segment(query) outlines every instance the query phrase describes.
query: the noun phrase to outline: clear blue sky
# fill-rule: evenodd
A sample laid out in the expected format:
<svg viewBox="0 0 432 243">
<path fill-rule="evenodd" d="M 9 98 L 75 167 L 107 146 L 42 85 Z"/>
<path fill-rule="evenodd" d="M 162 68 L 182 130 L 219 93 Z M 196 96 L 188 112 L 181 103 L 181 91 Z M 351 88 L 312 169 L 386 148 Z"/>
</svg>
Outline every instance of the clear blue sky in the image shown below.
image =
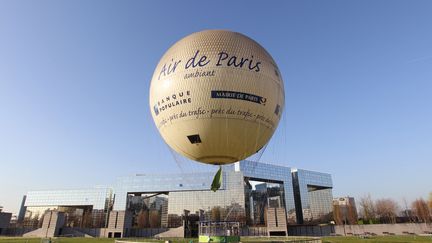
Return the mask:
<svg viewBox="0 0 432 243">
<path fill-rule="evenodd" d="M 375 198 L 391 197 L 397 200 L 426 197 L 432 188 L 432 1 L 156 1 L 2 1 L 0 5 L 0 204 L 8 211 L 17 212 L 21 198 L 28 190 L 75 188 L 113 184 L 116 177 L 137 173 L 179 172 L 179 167 L 154 126 L 148 106 L 149 83 L 157 62 L 170 45 L 188 34 L 205 29 L 228 29 L 246 34 L 262 44 L 274 57 L 284 77 L 286 93 L 286 109 L 279 128 L 260 161 L 331 173 L 334 179 L 334 196 L 351 195 L 358 197 L 370 193 Z"/>
</svg>

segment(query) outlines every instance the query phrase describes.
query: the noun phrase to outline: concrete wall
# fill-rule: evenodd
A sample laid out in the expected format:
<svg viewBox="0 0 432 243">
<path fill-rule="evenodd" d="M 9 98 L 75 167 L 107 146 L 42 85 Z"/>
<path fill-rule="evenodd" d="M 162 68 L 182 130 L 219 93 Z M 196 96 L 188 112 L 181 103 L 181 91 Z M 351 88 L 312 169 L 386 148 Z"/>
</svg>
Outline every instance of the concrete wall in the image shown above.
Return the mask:
<svg viewBox="0 0 432 243">
<path fill-rule="evenodd" d="M 94 237 L 98 237 L 107 238 L 110 231 L 112 238 L 114 236 L 113 232 L 124 232 L 118 228 L 63 228 L 62 235 L 65 236 Z M 168 228 L 149 228 L 147 229 L 129 229 L 127 237 L 153 237 L 156 235 L 169 230 Z M 122 236 L 125 237 L 127 236 Z"/>
<path fill-rule="evenodd" d="M 105 233 L 107 232 L 106 228 L 71 228 L 75 231 L 80 232 L 93 237 L 107 237 L 104 235 L 108 235 Z"/>
<path fill-rule="evenodd" d="M 39 229 L 33 230 L 31 231 L 23 234 L 22 236 L 25 237 L 37 237 L 39 238 L 46 237 L 46 229 L 41 228 L 37 228 Z"/>
<path fill-rule="evenodd" d="M 155 237 L 160 238 L 184 238 L 185 236 L 185 228 L 182 226 L 175 228 L 171 228 L 164 232 L 160 233 L 156 235 L 155 236 Z"/>
<path fill-rule="evenodd" d="M 347 235 L 363 235 L 367 234 L 386 235 L 405 235 L 414 234 L 418 235 L 421 234 L 432 233 L 432 224 L 418 223 L 409 223 L 405 224 L 383 224 L 361 225 L 337 225 L 315 226 L 288 226 L 288 235 L 314 236 Z"/>
<path fill-rule="evenodd" d="M 286 213 L 284 208 L 268 208 L 267 213 L 267 226 L 268 236 L 272 235 L 272 233 L 281 233 L 281 232 L 287 235 L 287 230 Z"/>
<path fill-rule="evenodd" d="M 335 227 L 335 231 L 336 235 L 356 235 L 367 234 L 386 235 L 390 235 L 394 234 L 396 235 L 421 234 L 432 233 L 432 224 L 409 223 L 405 224 L 384 224 L 362 225 L 339 225 Z"/>
<path fill-rule="evenodd" d="M 61 212 L 51 211 L 46 213 L 45 214 L 43 220 L 42 227 L 38 229 L 26 233 L 22 236 L 29 237 L 55 237 L 61 234 L 60 229 L 64 226 L 65 222 L 65 215 Z"/>
<path fill-rule="evenodd" d="M 154 237 L 154 236 L 170 230 L 169 228 L 148 228 L 146 229 L 131 229 L 129 232 L 128 238 L 129 237 Z M 183 233 L 181 237 L 184 237 L 184 229 L 183 229 Z M 180 227 L 182 228 L 184 227 Z"/>
<path fill-rule="evenodd" d="M 54 237 L 59 235 L 60 233 L 60 228 L 64 227 L 65 221 L 65 217 L 64 213 L 60 212 L 51 211 L 47 213 L 46 213 L 44 217 L 42 225 L 42 229 L 46 229 L 45 237 Z"/>
<path fill-rule="evenodd" d="M 129 231 L 132 226 L 132 215 L 130 212 L 126 211 L 111 211 L 109 216 L 108 227 L 105 229 L 101 231 L 103 231 L 103 235 L 104 237 L 115 238 L 125 237 L 129 236 Z"/>
</svg>

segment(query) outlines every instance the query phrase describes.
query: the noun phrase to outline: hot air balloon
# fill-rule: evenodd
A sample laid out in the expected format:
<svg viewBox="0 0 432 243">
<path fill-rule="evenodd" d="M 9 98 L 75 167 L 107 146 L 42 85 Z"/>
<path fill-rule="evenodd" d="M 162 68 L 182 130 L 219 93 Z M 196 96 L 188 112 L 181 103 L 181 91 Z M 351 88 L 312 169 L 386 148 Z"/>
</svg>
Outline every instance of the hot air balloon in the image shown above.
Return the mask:
<svg viewBox="0 0 432 243">
<path fill-rule="evenodd" d="M 157 128 L 165 142 L 177 153 L 195 161 L 209 164 L 220 165 L 233 163 L 244 159 L 256 153 L 267 144 L 276 129 L 284 109 L 284 86 L 280 72 L 275 62 L 268 52 L 259 44 L 250 38 L 240 33 L 224 30 L 205 30 L 187 36 L 177 42 L 163 55 L 154 72 L 151 82 L 149 100 L 152 116 Z M 220 179 L 220 170 L 214 180 L 212 188 L 217 190 Z"/>
</svg>

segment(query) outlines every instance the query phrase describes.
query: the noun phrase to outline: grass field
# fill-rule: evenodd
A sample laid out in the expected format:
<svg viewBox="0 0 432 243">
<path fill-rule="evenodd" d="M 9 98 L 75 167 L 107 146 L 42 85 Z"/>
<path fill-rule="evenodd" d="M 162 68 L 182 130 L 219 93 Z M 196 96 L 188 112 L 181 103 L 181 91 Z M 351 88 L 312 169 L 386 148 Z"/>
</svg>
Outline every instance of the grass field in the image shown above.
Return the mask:
<svg viewBox="0 0 432 243">
<path fill-rule="evenodd" d="M 432 242 L 432 236 L 377 236 L 369 238 L 351 237 L 323 237 L 321 241 L 324 243 L 389 243 L 428 242 Z M 54 238 L 51 243 L 114 243 L 114 239 L 102 238 Z M 11 237 L 0 237 L 0 243 L 42 243 L 41 238 L 33 238 Z M 281 237 L 275 238 L 255 238 L 244 237 L 240 240 L 243 242 L 247 242 L 251 243 L 256 242 L 265 242 L 265 241 L 274 243 L 279 242 L 290 242 L 296 238 L 285 238 Z M 121 239 L 123 240 L 141 242 L 164 242 L 153 239 L 140 238 L 138 239 Z M 177 239 L 170 239 L 174 243 L 188 243 L 192 240 L 196 243 L 197 239 Z"/>
<path fill-rule="evenodd" d="M 423 242 L 427 242 L 431 243 L 432 241 L 432 237 L 430 236 L 376 236 L 374 237 L 367 238 L 353 237 L 323 237 L 322 240 L 323 243 L 394 243 Z"/>
</svg>

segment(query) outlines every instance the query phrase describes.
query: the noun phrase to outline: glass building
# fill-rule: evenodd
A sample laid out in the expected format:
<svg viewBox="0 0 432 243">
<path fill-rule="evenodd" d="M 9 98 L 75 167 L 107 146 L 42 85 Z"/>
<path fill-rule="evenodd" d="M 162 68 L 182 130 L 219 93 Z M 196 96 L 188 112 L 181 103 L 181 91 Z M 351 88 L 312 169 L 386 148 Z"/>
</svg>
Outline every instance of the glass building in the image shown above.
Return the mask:
<svg viewBox="0 0 432 243">
<path fill-rule="evenodd" d="M 235 171 L 240 172 L 243 176 L 245 181 L 248 181 L 256 183 L 260 183 L 255 188 L 255 192 L 250 192 L 246 189 L 244 194 L 248 197 L 252 193 L 252 195 L 257 193 L 258 192 L 263 192 L 266 199 L 265 205 L 268 205 L 267 198 L 270 197 L 274 197 L 275 192 L 275 188 L 278 188 L 280 207 L 285 209 L 288 222 L 294 224 L 296 221 L 296 215 L 294 198 L 293 187 L 293 182 L 291 172 L 291 168 L 289 167 L 268 164 L 250 161 L 241 161 L 233 165 Z M 252 210 L 248 206 L 246 210 Z"/>
<path fill-rule="evenodd" d="M 41 227 L 44 214 L 50 211 L 56 211 L 65 213 L 66 217 L 66 221 L 65 226 L 71 227 L 90 228 L 102 228 L 106 226 L 107 216 L 113 202 L 113 198 L 112 189 L 108 188 L 91 188 L 89 189 L 67 190 L 35 191 L 30 191 L 24 198 L 24 207 L 22 207 L 23 212 L 19 213 L 24 215 L 22 222 L 23 226 L 29 228 L 39 228 Z"/>
<path fill-rule="evenodd" d="M 257 231 L 261 234 L 286 234 L 288 226 L 295 224 L 329 222 L 328 216 L 332 209 L 332 180 L 329 174 L 310 171 L 293 169 L 289 167 L 245 160 L 223 167 L 223 178 L 221 188 L 215 192 L 210 190 L 214 172 L 204 172 L 152 175 L 137 175 L 118 178 L 112 189 L 99 188 L 80 190 L 48 191 L 37 191 L 29 192 L 26 197 L 24 222 L 26 226 L 35 228 L 40 227 L 42 216 L 48 209 L 66 213 L 66 226 L 88 228 L 115 228 L 115 232 L 124 236 L 140 236 L 152 229 L 165 229 L 183 227 L 192 235 L 196 234 L 198 221 L 225 221 L 238 222 L 243 229 L 248 228 L 247 235 Z"/>
<path fill-rule="evenodd" d="M 331 220 L 332 210 L 332 182 L 331 175 L 324 173 L 297 169 L 293 169 L 292 173 L 294 184 L 294 197 L 296 204 L 297 224 L 311 223 L 312 224 L 329 222 Z"/>
<path fill-rule="evenodd" d="M 214 174 L 206 172 L 163 175 L 141 175 L 119 178 L 115 187 L 116 199 L 114 206 L 114 210 L 119 211 L 128 211 L 132 213 L 133 221 L 133 227 L 140 227 L 147 228 L 160 227 L 175 228 L 183 225 L 182 217 L 186 214 L 191 218 L 206 220 L 221 220 L 244 221 L 245 217 L 244 205 L 245 203 L 243 178 L 240 173 L 228 170 L 223 172 L 223 182 L 221 188 L 216 192 L 211 191 L 210 188 Z"/>
<path fill-rule="evenodd" d="M 288 167 L 249 161 L 242 161 L 223 167 L 223 180 L 221 188 L 215 192 L 211 191 L 210 187 L 214 173 L 203 172 L 162 175 L 138 175 L 119 178 L 114 188 L 116 198 L 113 210 L 132 212 L 132 228 L 143 228 L 164 227 L 173 228 L 181 226 L 185 215 L 195 220 L 206 221 L 235 221 L 250 227 L 268 227 L 270 221 L 268 210 L 275 208 L 283 208 L 283 216 L 279 215 L 273 217 L 278 218 L 284 217 L 287 224 L 318 223 L 327 222 L 332 209 L 332 180 L 329 174 L 303 170 L 292 169 Z"/>
</svg>

